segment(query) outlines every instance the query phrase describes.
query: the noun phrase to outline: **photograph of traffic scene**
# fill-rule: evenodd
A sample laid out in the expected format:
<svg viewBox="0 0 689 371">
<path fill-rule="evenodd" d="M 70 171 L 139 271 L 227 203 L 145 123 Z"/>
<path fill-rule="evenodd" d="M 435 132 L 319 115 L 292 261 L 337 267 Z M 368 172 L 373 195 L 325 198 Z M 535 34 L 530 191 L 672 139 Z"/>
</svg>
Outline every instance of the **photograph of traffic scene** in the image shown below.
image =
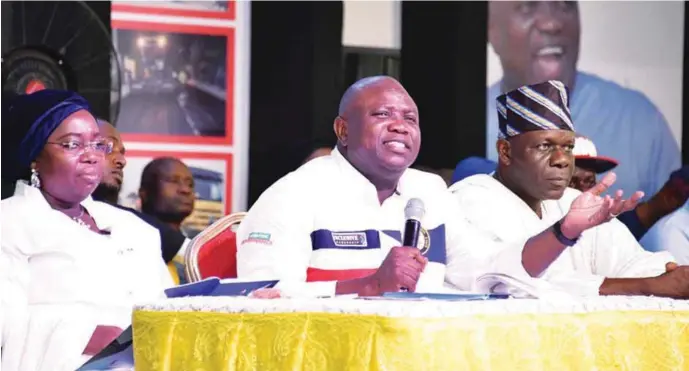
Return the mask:
<svg viewBox="0 0 689 371">
<path fill-rule="evenodd" d="M 170 1 L 114 1 L 113 4 L 133 5 L 135 6 L 150 7 L 169 8 L 190 10 L 211 11 L 216 11 L 220 12 L 227 11 L 229 6 L 229 2 L 225 0 L 226 1 L 178 1 L 172 0 Z"/>
<path fill-rule="evenodd" d="M 227 36 L 222 36 L 120 29 L 114 29 L 113 34 L 113 42 L 116 48 L 122 69 L 122 85 L 120 103 L 120 113 L 117 120 L 117 127 L 123 134 L 136 134 L 213 137 L 226 137 L 227 55 Z"/>
</svg>

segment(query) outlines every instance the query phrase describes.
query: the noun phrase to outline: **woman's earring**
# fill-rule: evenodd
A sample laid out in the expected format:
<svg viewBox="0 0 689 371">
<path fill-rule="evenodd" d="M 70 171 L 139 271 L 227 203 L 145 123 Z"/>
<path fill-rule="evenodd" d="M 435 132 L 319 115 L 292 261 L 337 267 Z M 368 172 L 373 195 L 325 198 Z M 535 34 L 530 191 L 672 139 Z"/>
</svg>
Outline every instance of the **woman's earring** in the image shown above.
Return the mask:
<svg viewBox="0 0 689 371">
<path fill-rule="evenodd" d="M 31 173 L 30 182 L 31 186 L 35 187 L 36 188 L 40 188 L 41 183 L 39 178 L 37 170 L 33 169 L 31 169 Z"/>
</svg>

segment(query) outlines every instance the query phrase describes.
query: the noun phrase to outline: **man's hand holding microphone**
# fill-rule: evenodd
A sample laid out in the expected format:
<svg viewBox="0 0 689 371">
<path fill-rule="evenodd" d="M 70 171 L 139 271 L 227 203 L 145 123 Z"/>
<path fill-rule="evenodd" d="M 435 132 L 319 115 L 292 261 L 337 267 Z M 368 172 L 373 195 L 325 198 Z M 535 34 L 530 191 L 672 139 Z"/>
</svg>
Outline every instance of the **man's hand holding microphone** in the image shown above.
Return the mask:
<svg viewBox="0 0 689 371">
<path fill-rule="evenodd" d="M 416 289 L 416 285 L 428 262 L 427 258 L 423 256 L 421 251 L 416 247 L 421 228 L 421 220 L 425 213 L 424 203 L 420 199 L 412 198 L 405 208 L 405 224 L 402 245 L 391 248 L 381 265 L 373 275 L 363 278 L 363 288 L 357 291 L 360 296 L 379 296 L 386 292 L 408 291 L 413 293 Z"/>
</svg>

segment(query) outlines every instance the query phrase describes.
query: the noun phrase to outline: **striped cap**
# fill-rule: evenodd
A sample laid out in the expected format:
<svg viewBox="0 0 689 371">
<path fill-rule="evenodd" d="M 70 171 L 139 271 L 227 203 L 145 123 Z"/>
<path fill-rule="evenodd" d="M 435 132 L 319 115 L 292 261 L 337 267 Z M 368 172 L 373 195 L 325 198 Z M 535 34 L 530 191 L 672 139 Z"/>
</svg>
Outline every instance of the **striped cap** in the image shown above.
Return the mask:
<svg viewBox="0 0 689 371">
<path fill-rule="evenodd" d="M 564 130 L 575 131 L 569 109 L 569 97 L 568 90 L 562 82 L 553 80 L 542 83 L 524 86 L 497 97 L 496 104 L 500 131 L 499 138 L 510 138 L 528 131 L 543 130 Z"/>
</svg>

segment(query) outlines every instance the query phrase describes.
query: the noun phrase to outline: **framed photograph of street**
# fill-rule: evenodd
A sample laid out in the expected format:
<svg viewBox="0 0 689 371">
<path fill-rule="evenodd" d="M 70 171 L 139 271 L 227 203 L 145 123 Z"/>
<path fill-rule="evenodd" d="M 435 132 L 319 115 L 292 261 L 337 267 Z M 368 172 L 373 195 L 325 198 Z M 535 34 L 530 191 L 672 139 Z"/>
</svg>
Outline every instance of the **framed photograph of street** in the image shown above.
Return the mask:
<svg viewBox="0 0 689 371">
<path fill-rule="evenodd" d="M 122 72 L 121 82 L 120 113 L 115 124 L 126 141 L 167 143 L 232 145 L 234 98 L 234 28 L 222 28 L 164 24 L 144 22 L 113 20 L 112 25 L 113 43 L 116 49 Z"/>
<path fill-rule="evenodd" d="M 157 15 L 192 17 L 206 18 L 235 19 L 236 11 L 236 5 L 234 0 L 226 1 L 112 1 L 112 11 L 139 13 Z"/>
</svg>

